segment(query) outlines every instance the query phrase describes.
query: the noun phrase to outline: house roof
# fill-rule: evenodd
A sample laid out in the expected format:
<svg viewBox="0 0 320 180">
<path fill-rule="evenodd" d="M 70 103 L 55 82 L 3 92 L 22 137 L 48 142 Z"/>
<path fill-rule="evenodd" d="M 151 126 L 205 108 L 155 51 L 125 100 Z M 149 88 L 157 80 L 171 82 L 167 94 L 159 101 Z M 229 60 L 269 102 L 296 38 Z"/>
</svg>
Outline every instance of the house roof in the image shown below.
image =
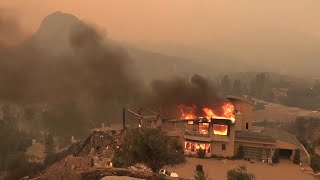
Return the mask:
<svg viewBox="0 0 320 180">
<path fill-rule="evenodd" d="M 294 144 L 298 146 L 302 145 L 301 144 L 297 139 L 295 135 L 289 133 L 280 129 L 274 128 L 265 128 L 265 130 L 264 131 L 275 139 L 278 140 L 284 141 L 289 143 Z"/>
<path fill-rule="evenodd" d="M 240 132 L 236 132 L 235 137 L 236 140 L 240 140 L 256 142 L 260 142 L 275 143 L 276 141 L 276 140 L 267 134 L 263 131 L 262 132 L 250 131 L 238 131 Z"/>
<path fill-rule="evenodd" d="M 264 142 L 275 143 L 277 139 L 278 140 L 290 143 L 298 146 L 302 145 L 300 143 L 294 135 L 282 130 L 274 128 L 263 128 L 265 129 L 259 132 L 257 131 L 244 131 L 236 132 L 236 140 L 240 140 L 255 141 Z"/>
</svg>

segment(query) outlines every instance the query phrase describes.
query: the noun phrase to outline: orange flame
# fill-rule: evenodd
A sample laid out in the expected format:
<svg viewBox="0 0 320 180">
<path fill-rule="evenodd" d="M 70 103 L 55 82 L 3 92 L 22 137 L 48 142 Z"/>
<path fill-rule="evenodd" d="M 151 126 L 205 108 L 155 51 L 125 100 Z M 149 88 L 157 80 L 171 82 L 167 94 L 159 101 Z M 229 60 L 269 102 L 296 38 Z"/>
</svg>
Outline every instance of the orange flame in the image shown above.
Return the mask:
<svg viewBox="0 0 320 180">
<path fill-rule="evenodd" d="M 232 121 L 233 124 L 235 121 L 234 107 L 232 103 L 228 102 L 226 102 L 222 107 L 222 113 L 223 114 L 219 115 L 212 109 L 206 108 L 208 107 L 201 109 L 204 111 L 205 115 L 206 118 L 209 119 L 213 118 L 217 119 L 221 118 L 222 119 L 228 119 Z M 188 107 L 184 105 L 180 105 L 179 108 L 181 112 L 181 119 L 193 119 L 197 117 L 194 112 L 195 112 L 196 106 L 194 106 Z"/>
<path fill-rule="evenodd" d="M 214 124 L 213 129 L 214 134 L 217 135 L 227 135 L 228 133 L 228 127 L 229 126 L 225 125 Z"/>
<path fill-rule="evenodd" d="M 189 107 L 184 105 L 180 105 L 179 108 L 181 112 L 181 119 L 194 119 L 197 117 L 194 115 L 195 113 L 194 114 L 196 107 L 197 106 L 193 106 L 195 105 Z"/>
</svg>

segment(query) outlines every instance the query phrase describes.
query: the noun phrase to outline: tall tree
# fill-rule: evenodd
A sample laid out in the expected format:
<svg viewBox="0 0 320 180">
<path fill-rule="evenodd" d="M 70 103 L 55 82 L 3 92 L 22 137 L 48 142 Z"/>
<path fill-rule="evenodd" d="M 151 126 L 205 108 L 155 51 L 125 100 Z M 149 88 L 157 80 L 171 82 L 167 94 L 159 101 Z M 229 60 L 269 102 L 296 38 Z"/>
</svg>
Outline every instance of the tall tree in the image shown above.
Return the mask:
<svg viewBox="0 0 320 180">
<path fill-rule="evenodd" d="M 224 76 L 221 82 L 221 86 L 224 94 L 229 94 L 231 90 L 231 83 L 230 79 L 228 75 L 224 75 Z"/>
</svg>

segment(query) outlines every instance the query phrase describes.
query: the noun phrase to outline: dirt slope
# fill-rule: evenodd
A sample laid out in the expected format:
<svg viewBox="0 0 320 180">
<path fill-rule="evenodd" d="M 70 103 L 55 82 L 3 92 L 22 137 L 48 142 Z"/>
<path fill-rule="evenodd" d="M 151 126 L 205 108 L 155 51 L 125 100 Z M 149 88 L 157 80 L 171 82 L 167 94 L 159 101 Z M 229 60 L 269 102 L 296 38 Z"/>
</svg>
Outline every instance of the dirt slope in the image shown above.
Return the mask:
<svg viewBox="0 0 320 180">
<path fill-rule="evenodd" d="M 258 100 L 255 100 L 262 103 L 265 103 L 265 109 L 261 110 L 254 111 L 253 116 L 253 121 L 257 122 L 266 120 L 268 121 L 285 122 L 292 121 L 296 119 L 296 117 L 302 116 L 307 117 L 313 117 L 320 118 L 320 112 L 307 110 L 299 108 L 294 107 L 290 107 L 274 103 L 267 102 Z"/>
</svg>

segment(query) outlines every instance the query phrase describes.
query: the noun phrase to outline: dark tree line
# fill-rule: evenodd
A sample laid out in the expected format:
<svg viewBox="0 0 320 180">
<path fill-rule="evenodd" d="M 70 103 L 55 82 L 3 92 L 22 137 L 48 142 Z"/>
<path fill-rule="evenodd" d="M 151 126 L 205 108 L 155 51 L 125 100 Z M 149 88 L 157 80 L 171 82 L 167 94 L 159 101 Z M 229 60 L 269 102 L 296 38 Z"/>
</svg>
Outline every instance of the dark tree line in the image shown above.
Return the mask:
<svg viewBox="0 0 320 180">
<path fill-rule="evenodd" d="M 226 95 L 237 95 L 239 96 L 248 95 L 255 98 L 267 101 L 272 102 L 280 103 L 289 106 L 298 107 L 306 109 L 315 110 L 320 110 L 320 81 L 317 81 L 312 84 L 306 85 L 306 83 L 299 81 L 288 81 L 281 78 L 279 79 L 274 79 L 267 73 L 257 73 L 254 77 L 236 78 L 230 78 L 229 75 L 224 75 L 220 81 L 219 86 L 221 91 Z M 276 93 L 283 91 L 286 95 L 277 96 Z"/>
<path fill-rule="evenodd" d="M 273 100 L 273 96 L 270 78 L 264 73 L 257 73 L 254 78 L 250 79 L 232 79 L 227 75 L 223 76 L 223 77 L 220 84 L 221 90 L 222 90 L 224 94 L 228 94 L 239 95 L 239 96 L 244 95 L 249 95 L 260 99 L 269 100 Z"/>
</svg>

